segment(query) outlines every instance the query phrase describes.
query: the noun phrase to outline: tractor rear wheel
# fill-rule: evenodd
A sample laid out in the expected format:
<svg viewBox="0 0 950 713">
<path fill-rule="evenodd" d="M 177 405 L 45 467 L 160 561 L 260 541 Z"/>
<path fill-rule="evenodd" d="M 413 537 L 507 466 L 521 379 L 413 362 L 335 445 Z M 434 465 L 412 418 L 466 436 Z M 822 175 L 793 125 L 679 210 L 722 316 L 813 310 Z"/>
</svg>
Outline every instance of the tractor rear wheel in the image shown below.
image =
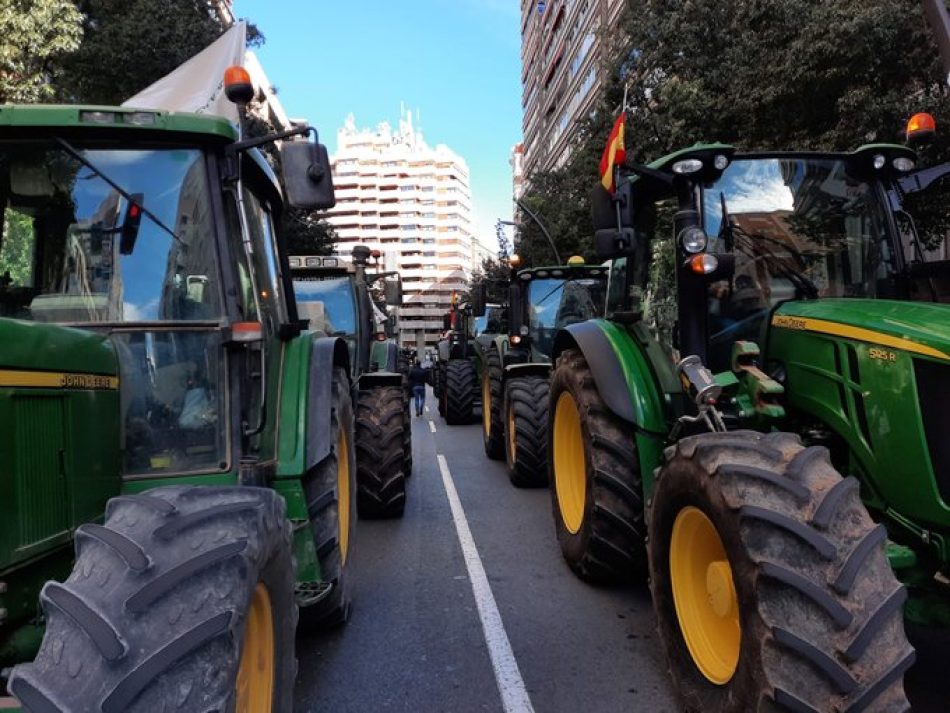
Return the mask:
<svg viewBox="0 0 950 713">
<path fill-rule="evenodd" d="M 403 513 L 406 497 L 406 488 L 404 454 L 405 412 L 402 390 L 400 386 L 379 386 L 359 391 L 357 399 L 356 422 L 357 484 L 357 507 L 360 518 L 371 519 L 400 517 Z"/>
<path fill-rule="evenodd" d="M 409 478 L 412 474 L 413 461 L 411 429 L 411 418 L 410 403 L 406 400 L 403 410 L 403 465 L 405 477 Z"/>
<path fill-rule="evenodd" d="M 446 397 L 445 393 L 446 371 L 445 363 L 440 361 L 437 365 L 434 375 L 434 381 L 439 385 L 433 389 L 437 402 L 439 415 L 445 418 L 446 408 Z"/>
<path fill-rule="evenodd" d="M 29 711 L 95 711 L 103 713 L 140 713 L 168 710 L 223 710 L 270 713 L 292 711 L 296 669 L 294 629 L 297 621 L 290 527 L 283 498 L 271 489 L 244 487 L 181 487 L 173 486 L 115 498 L 107 504 L 105 524 L 84 524 L 76 531 L 77 556 L 72 574 L 65 583 L 48 582 L 40 593 L 46 618 L 46 632 L 35 662 L 16 667 L 9 688 Z"/>
<path fill-rule="evenodd" d="M 661 468 L 650 508 L 649 545 L 651 585 L 659 633 L 685 711 L 718 713 L 746 711 L 909 711 L 901 680 L 915 657 L 903 631 L 902 613 L 905 591 L 894 577 L 884 553 L 885 529 L 871 520 L 859 497 L 857 480 L 839 476 L 823 447 L 804 448 L 797 436 L 781 433 L 732 432 L 692 436 L 667 451 L 667 463 Z"/>
<path fill-rule="evenodd" d="M 500 355 L 496 349 L 489 347 L 482 374 L 481 387 L 483 434 L 483 443 L 485 452 L 488 457 L 495 460 L 503 459 L 505 451 L 504 440 L 504 423 L 502 417 L 502 365 Z"/>
<path fill-rule="evenodd" d="M 506 458 L 511 483 L 517 487 L 542 487 L 548 484 L 548 410 L 550 389 L 548 377 L 536 376 L 510 377 L 505 385 L 504 411 Z"/>
<path fill-rule="evenodd" d="M 453 359 L 447 364 L 444 384 L 445 412 L 444 416 L 447 424 L 452 425 L 463 425 L 472 422 L 475 396 L 477 388 L 477 376 L 475 367 L 471 359 Z"/>
<path fill-rule="evenodd" d="M 329 593 L 313 605 L 301 609 L 301 628 L 308 630 L 331 627 L 345 622 L 349 614 L 350 601 L 349 576 L 352 535 L 356 518 L 357 470 L 353 412 L 348 377 L 343 369 L 335 368 L 332 389 L 331 420 L 331 436 L 333 447 L 328 455 L 304 477 L 303 484 L 314 543 L 324 581 L 332 586 Z"/>
<path fill-rule="evenodd" d="M 642 483 L 632 427 L 612 414 L 606 406 L 596 388 L 587 362 L 577 349 L 567 349 L 559 357 L 551 381 L 549 446 L 550 481 L 556 532 L 563 556 L 576 575 L 588 581 L 607 582 L 642 578 L 646 571 L 645 534 Z"/>
</svg>

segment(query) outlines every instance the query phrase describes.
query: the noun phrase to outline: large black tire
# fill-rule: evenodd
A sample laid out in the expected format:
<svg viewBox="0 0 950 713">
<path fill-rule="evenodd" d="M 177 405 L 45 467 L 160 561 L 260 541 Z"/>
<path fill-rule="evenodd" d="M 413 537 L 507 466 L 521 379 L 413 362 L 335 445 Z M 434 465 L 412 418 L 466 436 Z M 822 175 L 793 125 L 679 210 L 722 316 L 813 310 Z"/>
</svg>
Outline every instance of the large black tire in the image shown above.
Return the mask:
<svg viewBox="0 0 950 713">
<path fill-rule="evenodd" d="M 438 390 L 435 394 L 437 402 L 439 415 L 445 418 L 446 408 L 446 395 L 445 390 L 446 374 L 447 368 L 444 362 L 440 361 L 436 368 L 436 380 L 439 385 Z"/>
<path fill-rule="evenodd" d="M 494 347 L 488 346 L 481 381 L 482 420 L 483 430 L 483 444 L 486 455 L 491 459 L 500 460 L 505 458 L 504 425 L 502 414 L 503 389 L 502 384 L 502 365 L 500 355 Z"/>
<path fill-rule="evenodd" d="M 358 495 L 357 504 L 359 516 L 367 519 L 390 518 L 400 517 L 403 513 L 406 499 L 406 486 L 404 456 L 405 411 L 401 386 L 380 386 L 360 391 L 357 398 L 356 424 L 357 480 Z"/>
<path fill-rule="evenodd" d="M 565 560 L 577 576 L 590 582 L 612 582 L 642 579 L 646 573 L 645 527 L 641 476 L 632 427 L 612 414 L 597 391 L 587 362 L 577 349 L 567 349 L 559 356 L 551 381 L 549 444 L 548 454 L 551 491 L 557 537 Z"/>
<path fill-rule="evenodd" d="M 305 476 L 303 483 L 314 543 L 324 582 L 331 587 L 327 595 L 314 604 L 301 609 L 300 627 L 307 631 L 332 627 L 343 623 L 348 619 L 351 600 L 349 575 L 351 556 L 350 548 L 356 518 L 357 474 L 353 410 L 348 379 L 343 369 L 335 367 L 332 389 L 331 420 L 331 452 Z M 326 404 L 313 404 L 310 408 L 326 408 Z"/>
<path fill-rule="evenodd" d="M 907 595 L 892 573 L 884 552 L 885 528 L 872 522 L 859 497 L 857 480 L 839 476 L 823 447 L 804 448 L 796 435 L 736 432 L 689 437 L 667 451 L 667 462 L 660 470 L 650 510 L 649 545 L 651 584 L 660 635 L 684 710 L 708 713 L 742 712 L 907 711 L 909 706 L 903 690 L 903 675 L 915 657 L 903 631 L 902 605 Z M 726 575 L 709 584 L 713 566 L 702 553 L 719 535 L 720 549 L 711 557 Z M 728 618 L 730 635 L 706 637 Z M 728 593 L 717 610 L 717 593 Z M 712 526 L 694 527 L 704 519 Z M 676 523 L 677 540 L 671 544 Z"/>
<path fill-rule="evenodd" d="M 471 359 L 454 359 L 449 361 L 446 368 L 446 380 L 444 385 L 445 409 L 444 417 L 447 424 L 452 425 L 462 425 L 470 423 L 473 419 L 473 412 L 478 383 L 476 369 Z"/>
<path fill-rule="evenodd" d="M 542 487 L 548 485 L 548 413 L 550 393 L 549 379 L 545 376 L 534 375 L 510 378 L 505 382 L 504 412 L 506 459 L 510 481 L 515 487 Z"/>
<path fill-rule="evenodd" d="M 403 411 L 403 458 L 404 474 L 407 479 L 412 475 L 413 462 L 412 445 L 411 409 L 409 402 L 407 401 L 404 406 Z"/>
<path fill-rule="evenodd" d="M 264 711 L 291 712 L 295 677 L 294 632 L 297 620 L 290 527 L 283 499 L 273 490 L 247 487 L 164 487 L 143 494 L 116 497 L 107 504 L 105 525 L 86 524 L 77 529 L 75 566 L 66 583 L 48 582 L 40 593 L 46 620 L 45 636 L 34 663 L 16 666 L 9 688 L 28 712 L 146 713 L 171 710 L 234 710 L 241 696 L 238 673 L 245 656 L 269 653 L 273 667 L 272 694 L 263 693 Z M 263 643 L 262 630 L 272 631 L 272 646 L 254 647 L 252 642 Z"/>
</svg>

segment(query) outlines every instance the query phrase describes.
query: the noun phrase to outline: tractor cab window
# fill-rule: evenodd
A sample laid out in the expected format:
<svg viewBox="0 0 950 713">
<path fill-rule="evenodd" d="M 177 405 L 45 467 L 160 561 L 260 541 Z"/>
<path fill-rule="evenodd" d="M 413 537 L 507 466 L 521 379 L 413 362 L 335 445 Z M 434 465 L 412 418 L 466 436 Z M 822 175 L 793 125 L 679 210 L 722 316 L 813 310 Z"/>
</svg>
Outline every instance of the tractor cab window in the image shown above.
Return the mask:
<svg viewBox="0 0 950 713">
<path fill-rule="evenodd" d="M 908 298 L 914 300 L 950 303 L 950 179 L 945 177 L 922 192 L 908 194 L 903 201 L 904 212 L 895 216 L 900 235 L 900 246 L 908 276 L 907 282 Z"/>
<path fill-rule="evenodd" d="M 783 300 L 813 297 L 875 297 L 893 270 L 893 258 L 888 249 L 886 223 L 876 187 L 853 174 L 846 161 L 832 158 L 782 158 L 739 158 L 730 165 L 718 181 L 703 191 L 703 212 L 710 252 L 733 252 L 736 266 L 731 279 L 710 284 L 708 296 L 711 352 L 715 354 L 717 345 L 726 351 L 736 339 L 758 340 L 768 311 Z"/>
<path fill-rule="evenodd" d="M 531 281 L 528 288 L 527 301 L 529 334 L 533 344 L 542 353 L 549 354 L 552 350 L 554 339 L 558 331 L 572 324 L 603 315 L 603 307 L 605 299 L 605 283 L 601 280 L 586 278 L 569 279 L 539 278 Z"/>
<path fill-rule="evenodd" d="M 329 335 L 351 337 L 355 336 L 357 328 L 356 298 L 349 275 L 324 278 L 294 278 L 294 289 L 300 317 L 310 321 L 309 328 L 315 331 L 320 331 Z"/>
<path fill-rule="evenodd" d="M 39 142 L 0 143 L 0 225 L 0 316 L 108 332 L 119 363 L 122 424 L 120 445 L 126 476 L 213 470 L 226 467 L 224 427 L 227 421 L 220 327 L 224 315 L 210 198 L 203 153 L 191 148 L 135 149 L 77 146 L 78 157 L 58 144 Z"/>
</svg>

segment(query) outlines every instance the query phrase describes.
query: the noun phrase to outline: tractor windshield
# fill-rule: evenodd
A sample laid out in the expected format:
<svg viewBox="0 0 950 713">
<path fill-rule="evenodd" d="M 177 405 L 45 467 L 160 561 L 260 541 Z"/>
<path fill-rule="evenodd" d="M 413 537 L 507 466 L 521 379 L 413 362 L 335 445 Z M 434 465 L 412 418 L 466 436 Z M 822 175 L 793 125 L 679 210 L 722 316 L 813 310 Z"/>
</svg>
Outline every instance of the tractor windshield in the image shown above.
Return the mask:
<svg viewBox="0 0 950 713">
<path fill-rule="evenodd" d="M 527 303 L 529 335 L 535 348 L 543 354 L 550 354 L 555 336 L 559 330 L 572 324 L 602 315 L 605 301 L 605 283 L 601 280 L 589 278 L 573 279 L 542 278 L 531 280 L 528 287 Z"/>
<path fill-rule="evenodd" d="M 211 208 L 202 156 L 199 150 L 80 150 L 79 154 L 102 173 L 92 170 L 63 149 L 46 144 L 21 143 L 0 145 L 0 204 L 4 213 L 0 238 L 0 316 L 36 321 L 74 324 L 219 320 L 222 316 L 219 273 L 211 231 Z M 103 175 L 124 190 L 118 192 Z M 135 196 L 134 203 L 121 194 Z"/>
<path fill-rule="evenodd" d="M 119 361 L 122 417 L 121 446 L 126 476 L 216 470 L 226 467 L 226 407 L 220 326 L 224 318 L 209 188 L 202 151 L 190 148 L 138 149 L 67 147 L 61 143 L 20 141 L 0 144 L 0 317 L 108 331 Z"/>
<path fill-rule="evenodd" d="M 764 309 L 786 299 L 801 297 L 876 297 L 879 283 L 894 272 L 887 234 L 887 222 L 875 186 L 850 173 L 846 161 L 820 158 L 759 158 L 734 160 L 717 182 L 703 192 L 705 229 L 712 239 L 711 252 L 734 252 L 736 260 L 735 276 L 728 288 L 731 311 Z"/>
<path fill-rule="evenodd" d="M 294 278 L 294 289 L 300 317 L 309 320 L 309 328 L 314 331 L 320 331 L 330 335 L 355 337 L 357 327 L 355 295 L 349 275 L 323 278 Z"/>
</svg>

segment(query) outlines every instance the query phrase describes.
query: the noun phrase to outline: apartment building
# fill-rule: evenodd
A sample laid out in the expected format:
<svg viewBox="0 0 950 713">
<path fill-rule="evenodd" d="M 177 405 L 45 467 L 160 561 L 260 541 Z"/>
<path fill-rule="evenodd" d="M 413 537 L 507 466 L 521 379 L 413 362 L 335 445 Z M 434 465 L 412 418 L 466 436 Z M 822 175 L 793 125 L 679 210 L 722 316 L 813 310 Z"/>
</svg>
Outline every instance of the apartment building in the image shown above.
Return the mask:
<svg viewBox="0 0 950 713">
<path fill-rule="evenodd" d="M 352 114 L 337 134 L 337 151 L 331 158 L 337 204 L 326 216 L 338 236 L 337 254 L 348 257 L 354 245 L 363 244 L 381 252 L 381 264 L 388 270 L 398 270 L 403 280 L 404 302 L 399 312 L 399 338 L 401 345 L 416 348 L 435 344 L 442 329 L 442 315 L 448 310 L 453 292 L 465 290 L 473 268 L 474 230 L 468 168 L 464 159 L 444 145 L 428 146 L 420 130 L 413 127 L 411 112 L 404 112 L 395 131 L 386 121 L 371 129 L 359 129 Z"/>
<path fill-rule="evenodd" d="M 592 111 L 601 81 L 599 59 L 600 46 L 599 31 L 616 25 L 625 0 L 521 0 L 523 143 L 523 168 L 526 181 L 535 170 L 550 170 L 564 165 L 570 154 L 570 141 L 578 121 Z"/>
</svg>

